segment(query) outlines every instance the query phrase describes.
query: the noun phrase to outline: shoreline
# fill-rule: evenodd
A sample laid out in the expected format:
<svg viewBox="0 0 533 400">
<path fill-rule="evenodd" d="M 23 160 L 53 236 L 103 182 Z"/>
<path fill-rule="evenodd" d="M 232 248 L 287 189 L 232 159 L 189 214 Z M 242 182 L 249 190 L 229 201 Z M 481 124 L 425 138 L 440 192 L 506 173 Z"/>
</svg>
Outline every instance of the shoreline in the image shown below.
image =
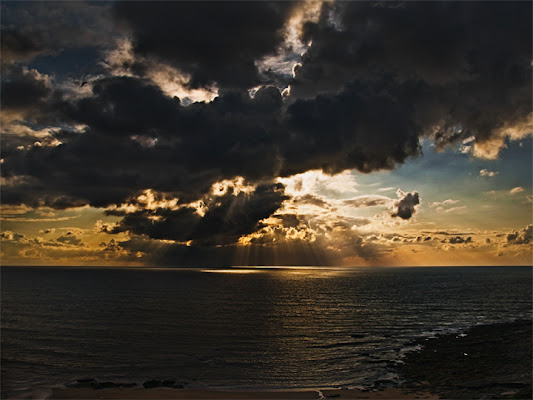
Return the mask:
<svg viewBox="0 0 533 400">
<path fill-rule="evenodd" d="M 46 399 L 54 400 L 58 399 L 130 399 L 134 400 L 144 399 L 149 400 L 192 399 L 197 400 L 218 399 L 225 400 L 229 399 L 242 400 L 248 399 L 252 400 L 303 399 L 356 399 L 438 399 L 438 397 L 422 390 L 409 390 L 402 388 L 392 388 L 376 391 L 365 391 L 357 389 L 299 390 L 282 389 L 262 390 L 221 390 L 199 389 L 177 389 L 155 388 L 153 389 L 106 389 L 97 391 L 92 389 L 54 389 Z"/>
<path fill-rule="evenodd" d="M 518 320 L 513 322 L 474 326 L 461 334 L 453 333 L 416 341 L 413 343 L 423 346 L 422 350 L 407 353 L 403 364 L 398 367 L 400 374 L 405 381 L 404 387 L 428 390 L 444 398 L 454 399 L 493 398 L 532 399 L 532 320 Z"/>
<path fill-rule="evenodd" d="M 18 399 L 148 399 L 327 399 L 331 398 L 350 399 L 433 399 L 443 398 L 464 399 L 478 398 L 531 399 L 532 335 L 532 320 L 521 320 L 513 322 L 474 326 L 462 334 L 450 333 L 431 338 L 413 340 L 410 344 L 421 345 L 422 349 L 408 352 L 403 359 L 404 363 L 395 368 L 404 382 L 399 386 L 380 389 L 336 389 L 332 388 L 276 389 L 189 388 L 173 381 L 146 381 L 143 386 L 135 383 L 123 384 L 108 382 L 98 382 L 92 379 L 79 380 L 61 388 L 39 389 L 9 398 Z M 173 387 L 163 387 L 174 383 Z"/>
</svg>

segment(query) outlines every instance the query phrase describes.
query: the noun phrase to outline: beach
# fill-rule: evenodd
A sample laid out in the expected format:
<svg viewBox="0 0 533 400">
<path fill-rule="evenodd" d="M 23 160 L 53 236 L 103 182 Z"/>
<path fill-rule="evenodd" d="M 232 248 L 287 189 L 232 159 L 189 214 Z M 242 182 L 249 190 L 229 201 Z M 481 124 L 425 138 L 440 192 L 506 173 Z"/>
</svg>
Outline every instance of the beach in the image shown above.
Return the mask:
<svg viewBox="0 0 533 400">
<path fill-rule="evenodd" d="M 117 387 L 105 389 L 92 389 L 93 382 L 80 382 L 77 386 L 86 385 L 90 387 L 68 387 L 30 393 L 17 399 L 45 398 L 52 399 L 324 399 L 332 398 L 349 399 L 470 399 L 478 398 L 493 399 L 512 398 L 510 399 L 531 398 L 532 334 L 532 321 L 515 321 L 517 322 L 483 325 L 477 326 L 465 332 L 443 335 L 433 338 L 417 340 L 413 343 L 423 346 L 421 350 L 408 353 L 398 368 L 404 383 L 397 387 L 390 387 L 379 390 L 343 389 L 247 390 L 230 389 L 226 390 L 192 389 L 188 388 L 176 389 L 158 387 L 147 389 L 142 387 L 126 388 Z"/>
</svg>

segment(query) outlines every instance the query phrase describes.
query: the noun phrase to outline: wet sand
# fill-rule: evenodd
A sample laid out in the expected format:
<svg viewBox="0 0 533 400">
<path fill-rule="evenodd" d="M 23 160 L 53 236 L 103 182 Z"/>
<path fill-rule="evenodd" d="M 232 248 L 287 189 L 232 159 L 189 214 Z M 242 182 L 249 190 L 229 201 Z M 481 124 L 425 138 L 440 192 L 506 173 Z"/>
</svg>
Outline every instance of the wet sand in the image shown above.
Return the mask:
<svg viewBox="0 0 533 400">
<path fill-rule="evenodd" d="M 400 387 L 374 391 L 366 391 L 354 389 L 322 390 L 256 390 L 220 390 L 155 388 L 145 389 L 141 387 L 129 388 L 121 388 L 95 389 L 88 387 L 53 389 L 52 391 L 40 390 L 19 398 L 32 399 L 200 399 L 402 399 L 474 399 L 478 398 L 491 399 L 531 399 L 532 359 L 532 321 L 520 321 L 511 323 L 486 325 L 473 328 L 464 335 L 451 334 L 414 342 L 423 346 L 421 351 L 408 353 L 398 371 L 406 382 Z"/>
</svg>

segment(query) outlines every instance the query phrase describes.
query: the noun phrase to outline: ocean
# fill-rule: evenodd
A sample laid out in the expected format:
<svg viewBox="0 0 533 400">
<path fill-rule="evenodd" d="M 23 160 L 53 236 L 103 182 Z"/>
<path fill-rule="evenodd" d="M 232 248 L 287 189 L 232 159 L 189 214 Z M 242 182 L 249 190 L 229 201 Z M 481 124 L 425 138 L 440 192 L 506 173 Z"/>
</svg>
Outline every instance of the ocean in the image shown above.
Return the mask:
<svg viewBox="0 0 533 400">
<path fill-rule="evenodd" d="M 394 367 L 412 347 L 414 339 L 450 332 L 460 332 L 475 325 L 532 318 L 532 267 L 330 268 L 238 268 L 226 269 L 34 267 L 1 267 L 1 381 L 3 398 L 26 390 L 64 385 L 85 378 L 116 382 L 141 382 L 152 379 L 170 379 L 183 383 L 189 388 L 292 388 L 373 387 L 378 382 L 399 383 Z"/>
</svg>

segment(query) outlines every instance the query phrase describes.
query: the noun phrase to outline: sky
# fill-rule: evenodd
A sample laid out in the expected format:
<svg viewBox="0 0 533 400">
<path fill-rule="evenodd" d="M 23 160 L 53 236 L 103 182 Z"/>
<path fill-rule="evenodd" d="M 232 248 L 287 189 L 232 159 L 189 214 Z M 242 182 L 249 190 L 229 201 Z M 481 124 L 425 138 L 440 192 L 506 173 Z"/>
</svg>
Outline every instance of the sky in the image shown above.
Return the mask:
<svg viewBox="0 0 533 400">
<path fill-rule="evenodd" d="M 230 266 L 244 265 L 311 266 L 532 265 L 532 2 L 398 2 L 394 1 L 218 2 L 1 2 L 1 263 L 5 265 Z"/>
</svg>

